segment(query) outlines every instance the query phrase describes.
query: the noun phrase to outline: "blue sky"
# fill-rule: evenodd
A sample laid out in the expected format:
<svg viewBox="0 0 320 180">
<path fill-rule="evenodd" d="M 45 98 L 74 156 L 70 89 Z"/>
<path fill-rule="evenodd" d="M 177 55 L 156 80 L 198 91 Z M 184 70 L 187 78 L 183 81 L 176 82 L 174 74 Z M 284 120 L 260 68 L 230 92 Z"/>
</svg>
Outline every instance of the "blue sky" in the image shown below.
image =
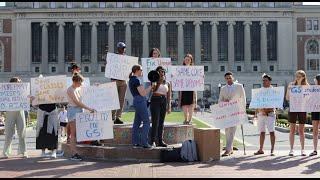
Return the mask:
<svg viewBox="0 0 320 180">
<path fill-rule="evenodd" d="M 320 2 L 303 2 L 303 5 L 320 5 Z M 5 2 L 0 2 L 0 6 L 4 6 L 5 4 Z"/>
</svg>

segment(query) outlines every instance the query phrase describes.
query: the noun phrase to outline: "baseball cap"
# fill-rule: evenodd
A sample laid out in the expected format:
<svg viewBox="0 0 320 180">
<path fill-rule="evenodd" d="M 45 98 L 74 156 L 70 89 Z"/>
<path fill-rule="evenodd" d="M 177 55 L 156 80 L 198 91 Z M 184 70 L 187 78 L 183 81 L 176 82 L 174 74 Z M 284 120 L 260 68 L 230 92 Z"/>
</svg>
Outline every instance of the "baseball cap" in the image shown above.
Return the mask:
<svg viewBox="0 0 320 180">
<path fill-rule="evenodd" d="M 117 48 L 126 48 L 126 44 L 123 42 L 118 42 L 117 44 Z"/>
</svg>

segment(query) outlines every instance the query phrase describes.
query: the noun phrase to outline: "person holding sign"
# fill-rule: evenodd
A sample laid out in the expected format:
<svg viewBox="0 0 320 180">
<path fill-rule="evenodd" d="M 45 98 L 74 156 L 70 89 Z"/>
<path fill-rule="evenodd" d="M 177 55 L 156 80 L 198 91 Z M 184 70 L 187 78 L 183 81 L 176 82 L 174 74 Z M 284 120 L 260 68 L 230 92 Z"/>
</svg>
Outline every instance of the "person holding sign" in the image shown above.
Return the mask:
<svg viewBox="0 0 320 180">
<path fill-rule="evenodd" d="M 160 78 L 156 84 L 154 90 L 152 94 L 150 107 L 152 124 L 152 128 L 150 140 L 152 146 L 155 146 L 155 139 L 159 140 L 158 141 L 158 146 L 163 147 L 167 147 L 167 144 L 163 142 L 164 120 L 165 120 L 166 112 L 169 114 L 171 111 L 171 96 L 172 92 L 171 88 L 170 83 L 165 80 L 165 70 L 162 66 L 158 66 L 156 69 L 160 75 Z M 157 134 L 157 139 L 156 137 Z"/>
<path fill-rule="evenodd" d="M 305 137 L 304 132 L 304 124 L 306 123 L 307 117 L 307 113 L 305 112 L 290 112 L 290 109 L 289 111 L 289 120 L 288 120 L 290 124 L 290 133 L 289 137 L 290 143 L 290 149 L 289 156 L 294 156 L 293 145 L 294 147 L 294 140 L 296 123 L 297 119 L 299 122 L 299 126 L 298 130 L 300 138 L 301 150 L 301 154 L 302 156 L 306 156 L 306 154 L 304 150 Z M 298 70 L 295 74 L 295 80 L 289 84 L 288 89 L 287 87 L 286 100 L 289 101 L 290 99 L 290 97 L 292 86 L 296 86 L 309 85 L 308 81 L 307 80 L 306 73 L 302 70 Z"/>
<path fill-rule="evenodd" d="M 124 105 L 125 96 L 127 88 L 127 83 L 125 80 L 111 79 L 111 81 L 115 81 L 117 86 L 119 98 L 120 105 L 120 109 L 116 110 L 112 110 L 112 118 L 114 122 L 114 124 L 123 124 L 123 121 L 120 119 L 121 117 Z M 122 42 L 119 42 L 117 43 L 118 53 L 115 54 L 125 55 L 125 52 L 126 44 Z"/>
<path fill-rule="evenodd" d="M 76 124 L 75 122 L 77 113 L 82 113 L 84 108 L 85 109 L 86 109 L 92 113 L 96 111 L 95 110 L 88 107 L 84 104 L 81 101 L 81 86 L 84 79 L 81 75 L 76 73 L 72 78 L 73 83 L 67 90 L 68 106 L 67 117 L 69 122 L 68 123 L 70 127 L 70 135 L 71 135 L 70 139 L 71 151 L 74 155 L 71 158 L 71 160 L 78 160 L 76 161 L 82 160 L 81 156 L 76 152 Z"/>
<path fill-rule="evenodd" d="M 226 72 L 224 76 L 226 81 L 226 85 L 222 87 L 220 93 L 218 102 L 228 102 L 231 100 L 242 99 L 244 103 L 243 105 L 245 106 L 246 104 L 246 98 L 244 89 L 242 84 L 240 84 L 236 82 L 234 82 L 234 78 L 232 72 Z M 228 156 L 232 154 L 233 154 L 233 142 L 237 126 L 233 126 L 235 127 L 230 127 L 225 129 L 226 141 L 226 150 L 222 156 Z"/>
<path fill-rule="evenodd" d="M 275 109 L 273 108 L 260 108 L 262 109 L 258 109 L 255 111 L 259 113 L 257 114 L 258 118 L 258 128 L 260 135 L 260 147 L 258 151 L 253 154 L 256 155 L 264 154 L 263 148 L 263 144 L 264 145 L 266 126 L 270 134 L 271 148 L 271 156 L 274 156 L 275 135 L 275 124 L 276 118 Z M 272 88 L 271 82 L 272 80 L 271 76 L 266 74 L 263 74 L 262 79 L 263 77 L 263 88 Z"/>
<path fill-rule="evenodd" d="M 132 67 L 132 71 L 129 76 L 130 80 L 129 81 L 129 88 L 131 93 L 133 97 L 133 105 L 135 109 L 135 116 L 133 124 L 132 133 L 132 143 L 134 148 L 141 146 L 144 148 L 149 148 L 153 147 L 148 143 L 148 137 L 150 126 L 150 121 L 147 109 L 147 101 L 145 97 L 151 90 L 152 87 L 150 85 L 146 90 L 144 87 L 141 83 L 138 77 L 142 77 L 142 67 L 139 65 L 135 65 Z M 141 141 L 139 141 L 139 134 L 138 130 L 142 122 L 143 124 L 141 137 Z"/>
<path fill-rule="evenodd" d="M 312 119 L 313 131 L 313 139 L 314 151 L 309 155 L 312 156 L 317 155 L 317 150 L 318 138 L 319 128 L 320 116 L 320 112 L 312 112 L 311 115 Z M 320 74 L 316 75 L 315 80 L 314 78 L 315 84 L 316 85 L 320 85 Z"/>
<path fill-rule="evenodd" d="M 24 158 L 28 158 L 28 156 L 26 150 L 26 128 L 25 115 L 24 110 L 19 110 L 21 111 L 7 111 L 6 113 L 5 134 L 5 141 L 3 151 L 3 157 L 8 158 L 11 152 L 11 147 L 12 139 L 15 133 L 15 126 L 16 126 L 19 139 L 18 154 L 19 155 L 21 154 Z M 21 79 L 18 77 L 14 77 L 10 79 L 10 83 L 21 83 Z"/>
<path fill-rule="evenodd" d="M 180 107 L 182 107 L 184 114 L 184 120 L 183 124 L 192 124 L 192 116 L 194 109 L 197 105 L 197 92 L 195 91 L 180 91 L 179 94 L 179 103 Z M 183 61 L 183 65 L 187 66 L 191 66 L 194 65 L 193 56 L 190 54 L 186 54 Z"/>
<path fill-rule="evenodd" d="M 149 54 L 149 57 L 156 58 L 160 58 L 161 56 L 160 50 L 157 48 L 152 48 Z"/>
</svg>

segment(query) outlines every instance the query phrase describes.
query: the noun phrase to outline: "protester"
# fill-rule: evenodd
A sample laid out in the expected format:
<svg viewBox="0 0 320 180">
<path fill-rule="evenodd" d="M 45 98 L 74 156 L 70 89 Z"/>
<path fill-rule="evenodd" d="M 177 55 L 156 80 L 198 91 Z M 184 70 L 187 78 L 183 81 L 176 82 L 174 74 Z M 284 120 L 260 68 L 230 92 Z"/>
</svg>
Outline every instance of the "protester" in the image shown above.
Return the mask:
<svg viewBox="0 0 320 180">
<path fill-rule="evenodd" d="M 68 109 L 67 113 L 68 123 L 70 127 L 71 134 L 70 139 L 70 149 L 72 154 L 73 152 L 73 157 L 72 155 L 71 160 L 82 160 L 81 156 L 77 153 L 76 148 L 76 121 L 75 123 L 76 117 L 76 113 L 82 113 L 84 108 L 85 109 L 86 109 L 92 113 L 96 111 L 94 109 L 90 108 L 81 102 L 81 89 L 82 83 L 84 79 L 81 75 L 77 73 L 73 75 L 72 79 L 73 83 L 67 90 L 68 105 Z"/>
<path fill-rule="evenodd" d="M 162 57 L 161 56 L 161 54 L 159 49 L 157 48 L 152 48 L 149 54 L 149 57 L 156 58 Z"/>
<path fill-rule="evenodd" d="M 313 139 L 314 151 L 309 155 L 312 156 L 317 155 L 317 148 L 319 132 L 320 113 L 320 112 L 312 112 L 311 114 L 313 129 Z M 316 76 L 314 80 L 315 81 L 315 85 L 320 85 L 320 74 L 316 75 Z"/>
<path fill-rule="evenodd" d="M 112 118 L 114 122 L 114 124 L 123 124 L 123 122 L 121 119 L 121 117 L 124 105 L 125 96 L 127 88 L 127 84 L 126 80 L 111 79 L 112 82 L 116 82 L 117 87 L 118 91 L 119 100 L 120 104 L 120 109 L 116 110 L 112 110 Z M 125 43 L 121 42 L 118 42 L 117 45 L 117 50 L 118 50 L 117 54 L 124 55 L 125 55 L 126 46 Z"/>
<path fill-rule="evenodd" d="M 253 154 L 255 155 L 264 154 L 263 148 L 264 144 L 266 128 L 266 126 L 270 134 L 271 148 L 271 156 L 274 156 L 275 134 L 275 124 L 276 118 L 275 109 L 273 108 L 262 108 L 256 110 L 258 113 L 258 128 L 260 135 L 260 147 L 258 151 Z M 265 89 L 268 88 L 272 88 L 273 86 L 271 84 L 272 79 L 270 75 L 265 74 L 264 73 L 262 77 L 263 79 L 263 87 L 261 87 Z"/>
<path fill-rule="evenodd" d="M 165 70 L 162 66 L 158 66 L 156 69 L 160 75 L 160 78 L 156 84 L 156 86 L 152 94 L 150 107 L 152 124 L 152 128 L 150 140 L 152 146 L 156 146 L 155 142 L 156 138 L 158 141 L 157 146 L 163 147 L 167 147 L 167 145 L 163 140 L 164 122 L 167 111 L 168 114 L 171 113 L 171 97 L 172 91 L 170 83 L 165 80 Z"/>
<path fill-rule="evenodd" d="M 129 76 L 129 88 L 131 93 L 133 97 L 133 105 L 135 109 L 135 116 L 132 129 L 132 143 L 134 148 L 136 148 L 140 146 L 144 148 L 149 148 L 153 147 L 148 143 L 148 135 L 150 127 L 150 120 L 147 111 L 147 102 L 145 97 L 151 90 L 151 86 L 149 86 L 146 90 L 138 78 L 142 76 L 142 67 L 139 65 L 135 65 L 132 67 L 132 71 Z M 141 124 L 142 122 L 143 124 L 141 134 L 141 138 L 139 141 L 139 131 L 138 131 Z"/>
<path fill-rule="evenodd" d="M 300 138 L 301 150 L 301 154 L 302 156 L 306 156 L 306 154 L 304 150 L 305 137 L 304 132 L 304 124 L 306 123 L 307 117 L 307 113 L 305 112 L 290 112 L 290 109 L 289 112 L 289 120 L 288 120 L 290 124 L 290 133 L 289 137 L 290 143 L 290 149 L 289 156 L 294 156 L 294 152 L 293 148 L 294 144 L 294 140 L 296 123 L 297 119 L 299 123 L 299 125 L 298 130 Z M 289 84 L 288 89 L 287 87 L 286 100 L 289 101 L 290 99 L 290 95 L 292 86 L 296 86 L 309 85 L 309 84 L 307 80 L 306 73 L 302 70 L 298 70 L 295 74 L 295 80 Z"/>
<path fill-rule="evenodd" d="M 242 99 L 244 103 L 245 106 L 246 102 L 246 98 L 244 89 L 242 84 L 240 84 L 236 82 L 234 82 L 234 78 L 232 72 L 228 72 L 223 76 L 225 77 L 226 85 L 222 87 L 220 93 L 218 102 L 228 102 L 231 100 Z M 237 126 L 233 126 L 235 127 L 230 127 L 225 129 L 226 141 L 226 150 L 222 156 L 228 156 L 232 154 L 233 154 L 233 142 Z"/>
<path fill-rule="evenodd" d="M 11 153 L 12 149 L 11 148 L 12 139 L 15 133 L 15 128 L 16 126 L 18 136 L 19 138 L 18 155 L 22 155 L 22 157 L 27 158 L 28 158 L 28 156 L 26 148 L 26 126 L 24 110 L 21 110 L 17 111 L 8 111 L 6 112 L 5 133 L 5 141 L 3 151 L 3 157 L 8 158 Z M 10 79 L 10 83 L 20 83 L 22 82 L 20 78 L 18 77 L 13 77 Z"/>
<path fill-rule="evenodd" d="M 58 117 L 60 123 L 61 137 L 67 136 L 66 135 L 66 127 L 68 123 L 67 112 L 65 105 L 64 107 L 63 105 L 62 110 L 59 114 Z"/>
<path fill-rule="evenodd" d="M 192 118 L 193 112 L 195 107 L 197 107 L 197 92 L 195 91 L 180 91 L 179 94 L 179 104 L 182 108 L 184 113 L 184 120 L 183 124 L 192 124 Z M 188 66 L 192 66 L 194 65 L 193 56 L 190 54 L 186 54 L 184 58 L 183 65 Z"/>
</svg>

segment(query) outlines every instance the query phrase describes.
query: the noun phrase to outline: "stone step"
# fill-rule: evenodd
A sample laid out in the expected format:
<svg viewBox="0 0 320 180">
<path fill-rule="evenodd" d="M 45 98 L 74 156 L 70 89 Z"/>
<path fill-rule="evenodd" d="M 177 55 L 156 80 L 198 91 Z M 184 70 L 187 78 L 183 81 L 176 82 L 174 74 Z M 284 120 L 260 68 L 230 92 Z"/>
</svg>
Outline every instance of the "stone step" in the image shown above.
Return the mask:
<svg viewBox="0 0 320 180">
<path fill-rule="evenodd" d="M 146 162 L 160 162 L 160 153 L 162 149 L 168 149 L 174 147 L 176 148 L 181 147 L 182 144 L 172 144 L 167 147 L 157 147 L 150 149 L 139 148 L 135 148 L 134 149 L 132 145 L 115 145 L 99 146 L 95 146 L 83 144 L 78 144 L 76 147 L 77 153 L 85 159 L 103 160 L 121 162 L 121 161 Z M 61 147 L 64 152 L 64 156 L 66 157 L 70 157 L 72 156 L 70 150 L 70 144 L 62 143 L 61 142 Z"/>
</svg>

